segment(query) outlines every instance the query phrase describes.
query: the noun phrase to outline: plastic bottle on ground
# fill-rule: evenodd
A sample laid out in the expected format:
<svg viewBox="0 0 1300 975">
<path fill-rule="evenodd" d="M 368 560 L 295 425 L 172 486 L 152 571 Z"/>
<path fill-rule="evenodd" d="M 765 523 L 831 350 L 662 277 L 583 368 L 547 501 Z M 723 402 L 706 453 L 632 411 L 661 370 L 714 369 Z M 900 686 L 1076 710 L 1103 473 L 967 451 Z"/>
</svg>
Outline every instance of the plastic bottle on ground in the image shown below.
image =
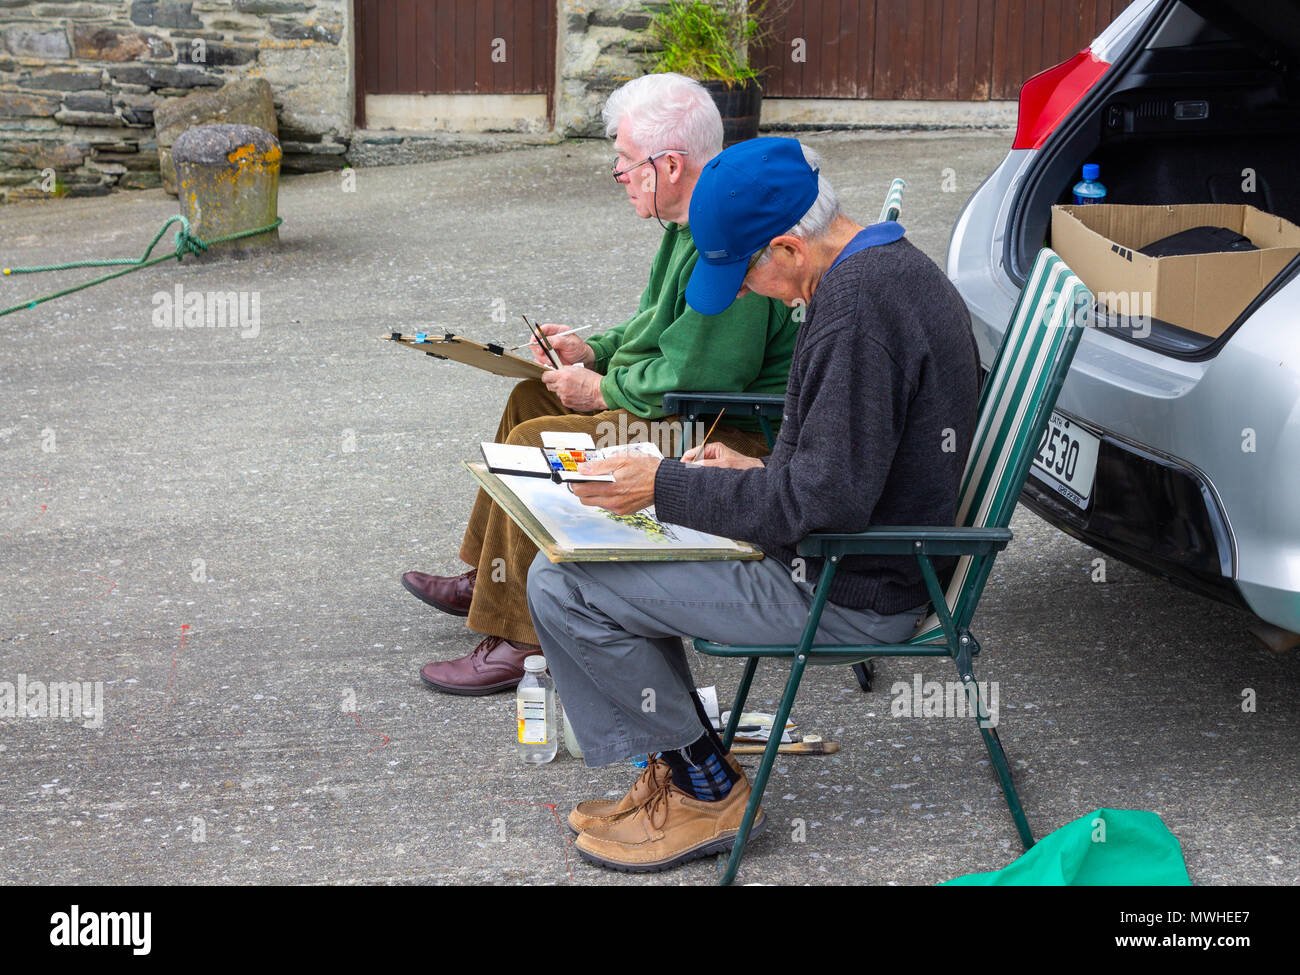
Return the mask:
<svg viewBox="0 0 1300 975">
<path fill-rule="evenodd" d="M 518 686 L 516 695 L 518 754 L 522 761 L 531 764 L 543 764 L 554 760 L 558 747 L 558 725 L 556 717 L 556 701 L 554 685 L 546 670 L 547 665 L 544 656 L 532 655 L 524 660 L 525 674 Z"/>
<path fill-rule="evenodd" d="M 557 702 L 560 712 L 563 737 L 566 750 L 572 757 L 580 759 L 584 756 L 574 733 L 566 711 L 557 697 Z"/>
</svg>

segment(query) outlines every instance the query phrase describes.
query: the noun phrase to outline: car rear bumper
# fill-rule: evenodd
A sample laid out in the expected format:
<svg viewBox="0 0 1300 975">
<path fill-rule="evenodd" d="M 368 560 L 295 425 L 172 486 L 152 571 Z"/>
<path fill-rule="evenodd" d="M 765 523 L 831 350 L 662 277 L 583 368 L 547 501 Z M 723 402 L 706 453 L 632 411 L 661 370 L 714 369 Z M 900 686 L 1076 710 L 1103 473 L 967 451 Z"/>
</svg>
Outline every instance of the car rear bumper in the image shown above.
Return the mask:
<svg viewBox="0 0 1300 975">
<path fill-rule="evenodd" d="M 1208 480 L 1191 466 L 1094 429 L 1100 439 L 1094 489 L 1086 510 L 1081 510 L 1036 475 L 1032 468 L 1021 498 L 1029 508 L 1056 527 L 1103 552 L 1210 597 L 1241 608 L 1250 609 L 1235 583 L 1235 547 L 1228 521 Z"/>
</svg>

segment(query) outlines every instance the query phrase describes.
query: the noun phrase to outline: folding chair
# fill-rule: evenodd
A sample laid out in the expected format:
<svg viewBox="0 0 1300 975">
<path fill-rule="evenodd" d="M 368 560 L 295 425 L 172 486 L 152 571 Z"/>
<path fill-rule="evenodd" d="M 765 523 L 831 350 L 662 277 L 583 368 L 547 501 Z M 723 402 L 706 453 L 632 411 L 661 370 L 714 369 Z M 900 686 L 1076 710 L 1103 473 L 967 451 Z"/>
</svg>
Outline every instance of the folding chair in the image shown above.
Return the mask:
<svg viewBox="0 0 1300 975">
<path fill-rule="evenodd" d="M 878 218 L 878 222 L 897 221 L 901 215 L 902 193 L 907 183 L 901 178 L 895 178 L 888 189 L 882 209 Z"/>
<path fill-rule="evenodd" d="M 713 416 L 725 408 L 731 416 L 748 416 L 756 418 L 767 441 L 769 450 L 776 444 L 772 421 L 782 418 L 785 397 L 781 394 L 700 392 L 675 391 L 663 395 L 663 408 L 666 414 L 681 416 L 687 429 L 703 416 Z M 901 217 L 902 195 L 907 183 L 901 178 L 894 178 L 888 190 L 877 222 L 896 221 Z M 863 692 L 872 691 L 874 670 L 870 661 L 864 661 L 853 665 L 853 671 Z"/>
<path fill-rule="evenodd" d="M 1052 250 L 1044 248 L 1039 254 L 979 399 L 976 430 L 963 475 L 955 527 L 921 526 L 896 527 L 874 526 L 859 534 L 810 534 L 797 547 L 798 555 L 824 559 L 799 646 L 732 646 L 694 639 L 695 649 L 707 655 L 748 658 L 722 742 L 730 748 L 760 657 L 790 658 L 792 667 L 772 728 L 784 728 L 807 664 L 849 664 L 870 657 L 950 657 L 954 662 L 1023 845 L 1027 849 L 1034 843 L 996 728 L 991 727 L 973 675 L 973 661 L 981 649 L 969 628 L 996 556 L 1012 538 L 1008 525 L 1085 325 L 1092 315 L 1091 296 L 1080 280 Z M 934 610 L 907 643 L 895 645 L 832 645 L 815 643 L 819 623 L 838 564 L 845 556 L 860 555 L 912 555 L 917 559 Z M 780 734 L 771 737 L 753 782 L 751 799 L 720 883 L 729 884 L 734 880 L 777 753 Z M 931 559 L 935 556 L 959 557 L 945 595 Z"/>
</svg>

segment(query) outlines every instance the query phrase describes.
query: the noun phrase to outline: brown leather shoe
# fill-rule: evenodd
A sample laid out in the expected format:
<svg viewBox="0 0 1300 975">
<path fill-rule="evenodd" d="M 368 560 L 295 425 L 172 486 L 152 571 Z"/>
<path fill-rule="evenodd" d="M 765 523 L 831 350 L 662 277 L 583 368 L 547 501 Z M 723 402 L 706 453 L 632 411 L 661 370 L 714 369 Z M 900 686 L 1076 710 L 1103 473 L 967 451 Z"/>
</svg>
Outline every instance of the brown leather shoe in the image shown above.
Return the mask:
<svg viewBox="0 0 1300 975">
<path fill-rule="evenodd" d="M 469 696 L 481 696 L 515 688 L 524 675 L 523 663 L 526 657 L 541 653 L 541 648 L 528 645 L 514 645 L 499 637 L 488 636 L 483 638 L 470 654 L 456 660 L 431 662 L 421 669 L 420 676 L 426 686 L 450 694 Z"/>
<path fill-rule="evenodd" d="M 679 790 L 669 778 L 649 800 L 631 814 L 581 833 L 574 845 L 586 861 L 624 872 L 659 872 L 699 858 L 727 852 L 733 845 L 751 794 L 749 783 L 742 773 L 726 798 L 716 802 L 702 802 Z M 750 837 L 762 831 L 766 825 L 766 818 L 760 807 Z"/>
<path fill-rule="evenodd" d="M 660 757 L 656 755 L 625 795 L 617 800 L 599 799 L 579 802 L 569 814 L 568 821 L 571 831 L 579 834 L 595 826 L 609 823 L 630 814 L 643 805 L 661 788 L 665 779 L 671 775 L 671 766 Z M 728 754 L 724 758 L 732 768 L 743 777 L 743 771 L 735 758 Z"/>
<path fill-rule="evenodd" d="M 463 617 L 468 615 L 473 594 L 477 569 L 472 569 L 458 576 L 441 577 L 413 571 L 406 572 L 401 578 L 402 585 L 420 600 L 448 614 Z"/>
<path fill-rule="evenodd" d="M 620 818 L 636 810 L 661 789 L 665 779 L 671 775 L 671 767 L 657 755 L 641 773 L 627 793 L 618 800 L 598 799 L 579 802 L 569 814 L 568 823 L 573 832 L 580 833 L 594 826 Z"/>
</svg>

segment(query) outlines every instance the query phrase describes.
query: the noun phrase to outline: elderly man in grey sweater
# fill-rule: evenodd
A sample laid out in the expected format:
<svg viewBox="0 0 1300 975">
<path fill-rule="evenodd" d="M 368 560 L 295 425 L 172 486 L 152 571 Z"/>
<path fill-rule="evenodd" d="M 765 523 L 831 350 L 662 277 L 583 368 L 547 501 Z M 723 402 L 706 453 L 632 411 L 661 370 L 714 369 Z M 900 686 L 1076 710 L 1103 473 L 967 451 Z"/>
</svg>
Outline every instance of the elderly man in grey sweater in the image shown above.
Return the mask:
<svg viewBox="0 0 1300 975">
<path fill-rule="evenodd" d="M 809 532 L 858 532 L 874 524 L 951 525 L 976 416 L 978 361 L 967 310 L 943 272 L 907 240 L 897 222 L 862 227 L 844 216 L 814 154 L 792 139 L 764 138 L 733 146 L 705 166 L 690 207 L 690 225 L 701 256 L 685 295 L 699 312 L 714 315 L 748 290 L 806 308 L 792 363 L 779 439 L 770 457 L 756 460 L 717 444 L 685 454 L 681 461 L 634 457 L 590 465 L 590 471 L 613 473 L 615 482 L 574 486 L 583 501 L 623 515 L 653 504 L 661 520 L 756 543 L 766 555 L 759 561 L 552 564 L 540 555 L 529 571 L 528 600 L 541 644 L 588 765 L 605 765 L 638 753 L 659 753 L 622 800 L 580 802 L 569 816 L 583 858 L 619 870 L 654 871 L 723 851 L 735 840 L 750 788 L 700 709 L 681 640 L 687 636 L 734 644 L 798 642 L 821 564 L 797 560 L 794 546 Z M 915 561 L 905 557 L 851 557 L 841 562 L 821 624 L 819 643 L 893 643 L 905 640 L 929 605 Z"/>
</svg>

